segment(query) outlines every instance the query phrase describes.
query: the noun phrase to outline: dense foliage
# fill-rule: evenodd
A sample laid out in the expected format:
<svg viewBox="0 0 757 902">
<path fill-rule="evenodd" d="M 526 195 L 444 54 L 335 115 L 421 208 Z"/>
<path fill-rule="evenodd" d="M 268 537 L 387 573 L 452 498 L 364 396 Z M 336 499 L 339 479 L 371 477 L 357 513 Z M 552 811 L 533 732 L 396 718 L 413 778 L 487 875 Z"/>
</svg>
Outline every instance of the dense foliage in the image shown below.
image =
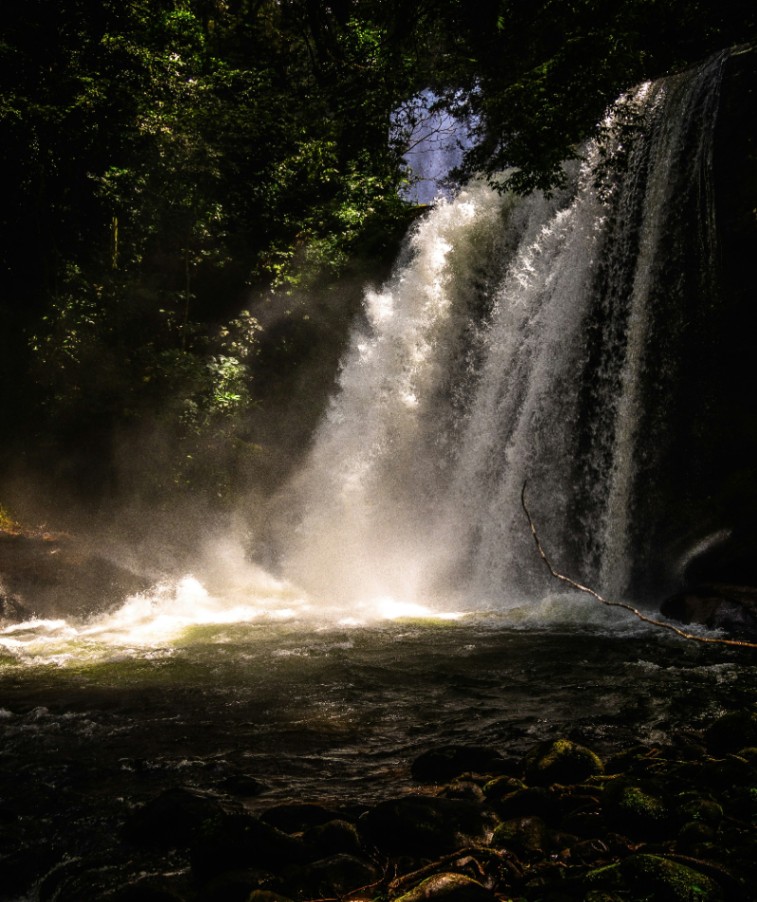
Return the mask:
<svg viewBox="0 0 757 902">
<path fill-rule="evenodd" d="M 339 275 L 366 235 L 381 233 L 403 207 L 396 194 L 399 171 L 386 139 L 386 111 L 404 88 L 388 84 L 375 32 L 344 10 L 332 12 L 313 3 L 78 0 L 53 5 L 33 0 L 5 11 L 1 44 L 3 205 L 1 225 L 3 408 L 6 441 L 16 433 L 36 440 L 35 464 L 61 456 L 99 492 L 110 477 L 110 442 L 114 429 L 155 420 L 181 442 L 181 460 L 192 460 L 208 438 L 226 445 L 231 437 L 249 446 L 244 420 L 260 326 L 247 308 L 251 299 L 266 296 L 295 318 L 291 295 L 319 277 Z M 174 464 L 170 482 L 183 481 Z"/>
<path fill-rule="evenodd" d="M 389 115 L 404 98 L 429 85 L 450 105 L 476 114 L 480 134 L 466 167 L 494 175 L 507 166 L 519 167 L 509 183 L 520 190 L 551 187 L 560 179 L 560 164 L 594 127 L 608 101 L 633 82 L 689 63 L 721 46 L 754 38 L 757 19 L 753 3 L 737 0 L 718 3 L 653 0 L 487 0 L 472 5 L 461 0 L 341 0 L 328 4 L 307 0 L 14 0 L 4 11 L 0 38 L 0 165 L 3 201 L 0 211 L 0 387 L 4 463 L 66 476 L 95 495 L 116 485 L 115 435 L 168 460 L 151 471 L 150 493 L 205 486 L 214 497 L 233 491 L 233 474 L 254 470 L 258 439 L 249 414 L 253 401 L 271 393 L 268 384 L 326 334 L 311 324 L 318 298 L 361 258 L 378 259 L 390 253 L 411 212 L 398 194 L 403 181 L 401 150 L 387 142 Z"/>
</svg>

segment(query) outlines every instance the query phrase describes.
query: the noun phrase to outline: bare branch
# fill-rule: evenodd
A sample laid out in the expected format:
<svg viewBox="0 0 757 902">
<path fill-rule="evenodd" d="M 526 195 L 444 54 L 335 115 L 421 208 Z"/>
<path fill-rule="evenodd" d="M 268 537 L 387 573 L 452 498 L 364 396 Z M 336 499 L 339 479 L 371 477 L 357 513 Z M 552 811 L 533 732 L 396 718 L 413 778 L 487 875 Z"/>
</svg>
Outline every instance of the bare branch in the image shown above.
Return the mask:
<svg viewBox="0 0 757 902">
<path fill-rule="evenodd" d="M 668 630 L 685 639 L 702 643 L 757 649 L 757 643 L 741 640 L 701 636 L 686 632 L 672 624 L 649 617 L 631 605 L 623 602 L 606 599 L 593 589 L 583 585 L 554 569 L 541 543 L 532 517 L 526 503 L 526 493 L 527 481 L 524 481 L 521 493 L 521 504 L 528 520 L 533 538 L 539 555 L 554 578 L 565 583 L 575 589 L 591 596 L 605 606 L 620 608 L 628 611 L 642 621 L 657 627 Z"/>
</svg>

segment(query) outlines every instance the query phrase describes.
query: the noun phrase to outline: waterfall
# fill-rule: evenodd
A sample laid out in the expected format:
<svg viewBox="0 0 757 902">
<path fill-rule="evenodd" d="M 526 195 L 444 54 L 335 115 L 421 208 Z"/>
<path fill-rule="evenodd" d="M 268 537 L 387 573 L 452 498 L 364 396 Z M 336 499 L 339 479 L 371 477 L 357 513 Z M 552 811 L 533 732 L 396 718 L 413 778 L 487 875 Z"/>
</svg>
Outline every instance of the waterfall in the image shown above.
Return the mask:
<svg viewBox="0 0 757 902">
<path fill-rule="evenodd" d="M 315 595 L 340 603 L 384 597 L 426 602 L 465 596 L 469 603 L 505 608 L 548 592 L 548 579 L 535 553 L 519 499 L 527 479 L 532 512 L 556 566 L 608 592 L 627 593 L 655 542 L 656 479 L 671 460 L 670 409 L 680 392 L 681 358 L 699 310 L 711 306 L 717 293 L 715 224 L 711 168 L 723 55 L 695 70 L 642 86 L 620 99 L 608 113 L 599 140 L 586 146 L 582 165 L 567 169 L 569 186 L 553 197 L 516 198 L 477 183 L 442 201 L 414 228 L 390 281 L 379 290 L 369 290 L 340 368 L 337 389 L 314 439 L 309 460 L 288 490 L 289 521 L 281 555 L 282 571 Z"/>
</svg>

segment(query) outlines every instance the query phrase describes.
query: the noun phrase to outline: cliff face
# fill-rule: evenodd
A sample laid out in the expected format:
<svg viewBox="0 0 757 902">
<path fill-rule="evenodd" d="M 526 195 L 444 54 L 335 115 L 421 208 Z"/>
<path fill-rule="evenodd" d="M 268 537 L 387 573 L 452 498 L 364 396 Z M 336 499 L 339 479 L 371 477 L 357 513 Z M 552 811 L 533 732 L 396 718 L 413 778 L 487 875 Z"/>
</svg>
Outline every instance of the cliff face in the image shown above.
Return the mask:
<svg viewBox="0 0 757 902">
<path fill-rule="evenodd" d="M 703 478 L 694 483 L 692 502 L 704 546 L 685 555 L 681 576 L 684 583 L 711 580 L 757 584 L 757 375 L 755 371 L 755 333 L 753 323 L 757 298 L 754 270 L 757 259 L 757 119 L 757 48 L 738 50 L 727 60 L 716 135 L 714 177 L 720 265 L 717 309 L 707 316 L 701 357 L 690 364 L 690 384 L 687 389 L 689 410 L 700 412 L 688 430 L 689 448 L 680 448 L 679 455 L 694 458 Z"/>
<path fill-rule="evenodd" d="M 757 81 L 757 47 L 737 48 L 726 62 L 715 138 L 714 173 L 718 243 L 718 280 L 713 302 L 692 310 L 695 340 L 686 343 L 684 366 L 686 375 L 679 402 L 670 413 L 674 438 L 663 475 L 673 489 L 671 509 L 661 512 L 663 550 L 672 578 L 665 583 L 675 587 L 675 594 L 663 604 L 663 612 L 676 619 L 754 632 L 757 623 L 756 590 L 745 587 L 757 587 L 757 372 L 755 368 L 755 331 L 753 325 L 757 295 L 754 272 L 757 253 Z"/>
</svg>

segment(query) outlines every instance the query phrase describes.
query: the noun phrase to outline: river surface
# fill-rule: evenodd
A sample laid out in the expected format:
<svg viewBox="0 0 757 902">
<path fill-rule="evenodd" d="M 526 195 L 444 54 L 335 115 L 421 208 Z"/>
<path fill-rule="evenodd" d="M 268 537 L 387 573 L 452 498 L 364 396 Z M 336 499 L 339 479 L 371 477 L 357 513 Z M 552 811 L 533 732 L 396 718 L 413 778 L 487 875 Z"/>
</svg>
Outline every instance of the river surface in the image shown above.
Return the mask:
<svg viewBox="0 0 757 902">
<path fill-rule="evenodd" d="M 314 617 L 279 600 L 278 606 L 216 604 L 199 583 L 187 580 L 169 590 L 131 600 L 118 612 L 83 623 L 35 621 L 3 629 L 0 665 L 0 825 L 7 857 L 0 865 L 0 899 L 77 899 L 59 888 L 65 868 L 104 867 L 117 885 L 146 870 L 168 868 L 166 860 L 148 864 L 119 842 L 120 826 L 134 806 L 173 786 L 190 786 L 240 800 L 254 812 L 292 799 L 348 806 L 371 803 L 413 788 L 409 764 L 422 750 L 449 743 L 488 744 L 516 757 L 541 739 L 565 734 L 606 754 L 630 744 L 663 742 L 672 731 L 696 731 L 725 709 L 754 700 L 757 668 L 742 652 L 682 641 L 603 608 L 589 598 L 557 594 L 529 607 L 502 612 L 437 612 L 384 599 L 372 616 Z M 194 599 L 195 621 L 189 622 L 187 595 Z M 253 793 L 251 778 L 263 785 L 262 793 Z"/>
</svg>

